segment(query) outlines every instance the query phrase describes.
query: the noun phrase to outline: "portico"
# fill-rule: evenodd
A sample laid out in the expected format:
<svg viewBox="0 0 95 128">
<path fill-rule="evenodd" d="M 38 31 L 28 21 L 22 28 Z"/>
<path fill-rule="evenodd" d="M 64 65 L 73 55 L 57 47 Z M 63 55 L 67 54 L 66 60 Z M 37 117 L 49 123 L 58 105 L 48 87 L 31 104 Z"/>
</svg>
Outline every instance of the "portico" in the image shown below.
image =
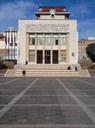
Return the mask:
<svg viewBox="0 0 95 128">
<path fill-rule="evenodd" d="M 67 43 L 68 45 L 68 39 L 67 39 L 69 35 L 67 32 L 67 34 L 63 33 L 61 34 L 57 33 L 55 34 L 47 33 L 41 34 L 42 33 L 38 34 L 26 34 L 28 35 L 28 39 L 26 43 L 26 60 L 30 63 L 51 64 L 57 63 L 56 64 L 64 63 L 68 62 L 69 58 L 69 54 L 68 54 L 69 49 L 66 47 L 68 47 Z M 67 48 L 68 50 L 66 50 Z"/>
</svg>

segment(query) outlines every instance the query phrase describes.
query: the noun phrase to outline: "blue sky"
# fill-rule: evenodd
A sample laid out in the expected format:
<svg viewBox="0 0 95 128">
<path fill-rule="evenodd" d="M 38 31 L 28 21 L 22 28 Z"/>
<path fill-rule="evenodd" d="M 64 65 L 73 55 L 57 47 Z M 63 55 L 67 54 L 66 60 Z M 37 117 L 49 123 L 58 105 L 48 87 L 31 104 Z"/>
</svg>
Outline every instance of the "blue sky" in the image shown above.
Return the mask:
<svg viewBox="0 0 95 128">
<path fill-rule="evenodd" d="M 4 31 L 7 30 L 8 27 L 13 27 L 17 29 L 18 29 L 18 19 L 23 19 L 21 18 L 30 19 L 34 19 L 35 17 L 35 12 L 38 10 L 39 6 L 66 6 L 68 11 L 71 13 L 70 18 L 71 19 L 76 19 L 78 23 L 79 40 L 85 38 L 89 36 L 94 36 L 95 38 L 95 0 L 0 0 L 0 31 Z"/>
</svg>

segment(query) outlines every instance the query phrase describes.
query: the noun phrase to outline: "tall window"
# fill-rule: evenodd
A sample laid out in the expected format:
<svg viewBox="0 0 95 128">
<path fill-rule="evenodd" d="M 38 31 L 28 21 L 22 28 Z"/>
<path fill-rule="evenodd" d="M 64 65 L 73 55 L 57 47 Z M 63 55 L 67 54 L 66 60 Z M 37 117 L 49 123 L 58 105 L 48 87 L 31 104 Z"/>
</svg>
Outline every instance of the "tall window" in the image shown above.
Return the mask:
<svg viewBox="0 0 95 128">
<path fill-rule="evenodd" d="M 29 37 L 29 44 L 31 45 L 35 45 L 35 37 Z"/>
<path fill-rule="evenodd" d="M 14 49 L 14 53 L 16 57 L 17 54 L 17 49 Z"/>
<path fill-rule="evenodd" d="M 60 61 L 62 62 L 66 62 L 66 50 L 61 50 L 60 53 Z"/>
<path fill-rule="evenodd" d="M 45 45 L 50 45 L 50 34 L 46 34 L 45 37 Z"/>
<path fill-rule="evenodd" d="M 31 62 L 35 62 L 35 51 L 33 50 L 29 50 L 29 61 Z"/>
<path fill-rule="evenodd" d="M 60 37 L 60 45 L 65 46 L 66 46 L 66 37 Z"/>
<path fill-rule="evenodd" d="M 66 46 L 66 35 L 67 34 L 63 33 L 61 34 L 60 35 L 60 45 L 62 46 Z"/>
<path fill-rule="evenodd" d="M 53 45 L 58 45 L 58 34 L 53 34 L 53 43 L 52 41 Z"/>
<path fill-rule="evenodd" d="M 37 44 L 39 45 L 43 45 L 43 35 L 42 34 L 38 34 L 37 37 Z"/>
<path fill-rule="evenodd" d="M 58 35 L 53 35 L 53 45 L 58 45 Z"/>
</svg>

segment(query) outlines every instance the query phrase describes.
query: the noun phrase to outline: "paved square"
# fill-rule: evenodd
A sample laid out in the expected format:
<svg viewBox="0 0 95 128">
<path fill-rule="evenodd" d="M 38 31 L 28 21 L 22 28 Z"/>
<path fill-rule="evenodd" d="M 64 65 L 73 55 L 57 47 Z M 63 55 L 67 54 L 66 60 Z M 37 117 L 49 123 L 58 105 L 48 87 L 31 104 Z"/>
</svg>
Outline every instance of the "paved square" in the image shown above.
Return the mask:
<svg viewBox="0 0 95 128">
<path fill-rule="evenodd" d="M 24 77 L 26 78 L 0 78 L 0 128 L 95 128 L 95 79 L 93 78 L 41 78 L 28 78 Z"/>
</svg>

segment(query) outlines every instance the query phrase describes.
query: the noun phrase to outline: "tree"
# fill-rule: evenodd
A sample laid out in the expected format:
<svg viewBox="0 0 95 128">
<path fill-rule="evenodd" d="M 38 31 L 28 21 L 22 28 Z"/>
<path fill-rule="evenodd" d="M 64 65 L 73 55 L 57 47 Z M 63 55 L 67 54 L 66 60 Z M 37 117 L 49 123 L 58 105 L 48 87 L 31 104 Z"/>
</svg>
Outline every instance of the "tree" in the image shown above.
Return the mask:
<svg viewBox="0 0 95 128">
<path fill-rule="evenodd" d="M 95 62 L 95 43 L 93 43 L 89 44 L 86 48 L 86 53 L 89 58 L 94 62 Z"/>
</svg>

